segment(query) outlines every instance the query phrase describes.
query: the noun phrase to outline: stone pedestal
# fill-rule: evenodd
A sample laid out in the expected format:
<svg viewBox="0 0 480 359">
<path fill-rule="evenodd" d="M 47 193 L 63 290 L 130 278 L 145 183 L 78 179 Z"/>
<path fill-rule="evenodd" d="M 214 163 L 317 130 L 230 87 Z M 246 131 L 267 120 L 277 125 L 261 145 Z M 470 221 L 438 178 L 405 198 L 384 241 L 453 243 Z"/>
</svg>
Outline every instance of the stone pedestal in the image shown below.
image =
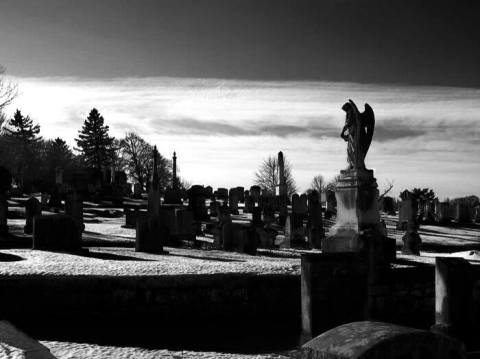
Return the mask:
<svg viewBox="0 0 480 359">
<path fill-rule="evenodd" d="M 378 192 L 376 180 L 373 176 L 373 170 L 342 170 L 336 189 L 337 213 L 336 224 L 330 229 L 330 236 L 322 240 L 322 251 L 326 253 L 331 252 L 356 252 L 371 256 L 378 262 L 388 262 L 395 259 L 395 240 L 386 236 L 385 230 L 381 224 L 378 208 Z"/>
</svg>

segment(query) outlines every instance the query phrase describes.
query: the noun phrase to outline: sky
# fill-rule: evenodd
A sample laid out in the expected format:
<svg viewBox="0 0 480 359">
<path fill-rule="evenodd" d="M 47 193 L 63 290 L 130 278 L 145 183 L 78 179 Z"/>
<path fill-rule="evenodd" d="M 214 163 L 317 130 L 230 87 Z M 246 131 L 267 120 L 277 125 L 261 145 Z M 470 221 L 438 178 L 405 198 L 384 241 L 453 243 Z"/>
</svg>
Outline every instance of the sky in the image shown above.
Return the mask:
<svg viewBox="0 0 480 359">
<path fill-rule="evenodd" d="M 351 97 L 361 109 L 367 101 L 375 110 L 376 126 L 373 142 L 366 159 L 367 167 L 374 168 L 380 189 L 393 180 L 395 196 L 406 187 L 432 187 L 441 198 L 480 193 L 480 144 L 480 34 L 476 17 L 480 10 L 480 2 L 473 0 L 405 1 L 301 0 L 86 0 L 1 0 L 0 5 L 0 63 L 19 87 L 19 97 L 5 112 L 9 117 L 17 107 L 41 124 L 41 134 L 47 138 L 61 136 L 71 145 L 92 106 L 98 108 L 115 136 L 121 137 L 128 131 L 135 131 L 159 148 L 167 158 L 176 149 L 181 173 L 189 182 L 226 187 L 252 184 L 254 173 L 263 159 L 282 150 L 292 164 L 294 176 L 301 190 L 307 189 L 313 176 L 320 173 L 329 179 L 346 167 L 346 144 L 338 137 L 344 122 L 343 103 Z"/>
</svg>

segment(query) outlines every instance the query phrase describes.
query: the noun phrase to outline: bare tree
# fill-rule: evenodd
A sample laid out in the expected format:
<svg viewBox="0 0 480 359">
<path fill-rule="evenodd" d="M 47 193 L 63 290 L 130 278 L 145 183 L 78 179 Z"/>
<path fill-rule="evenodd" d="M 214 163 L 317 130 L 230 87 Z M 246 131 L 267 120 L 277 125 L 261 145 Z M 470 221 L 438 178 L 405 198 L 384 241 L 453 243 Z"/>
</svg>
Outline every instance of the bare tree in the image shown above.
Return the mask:
<svg viewBox="0 0 480 359">
<path fill-rule="evenodd" d="M 279 172 L 278 159 L 274 156 L 270 156 L 263 161 L 255 175 L 254 183 L 271 194 L 274 195 L 279 184 Z M 287 193 L 289 197 L 297 192 L 297 187 L 292 175 L 292 170 L 290 162 L 284 156 L 284 171 L 287 188 Z"/>
<path fill-rule="evenodd" d="M 334 178 L 325 184 L 324 189 L 325 193 L 327 191 L 335 191 L 337 184 L 340 178 L 340 175 L 336 175 Z"/>
<path fill-rule="evenodd" d="M 320 174 L 318 175 L 316 175 L 312 180 L 310 187 L 311 190 L 316 190 L 319 194 L 324 192 L 325 190 L 325 182 L 324 177 Z"/>
<path fill-rule="evenodd" d="M 12 82 L 5 77 L 5 68 L 0 65 L 0 112 L 8 105 L 14 100 L 18 93 L 18 89 L 16 84 Z M 4 121 L 0 121 L 0 124 Z"/>
<path fill-rule="evenodd" d="M 380 201 L 392 190 L 394 185 L 393 186 L 393 181 L 389 180 L 388 181 L 386 186 L 382 192 L 383 193 L 379 196 L 378 201 Z"/>
</svg>

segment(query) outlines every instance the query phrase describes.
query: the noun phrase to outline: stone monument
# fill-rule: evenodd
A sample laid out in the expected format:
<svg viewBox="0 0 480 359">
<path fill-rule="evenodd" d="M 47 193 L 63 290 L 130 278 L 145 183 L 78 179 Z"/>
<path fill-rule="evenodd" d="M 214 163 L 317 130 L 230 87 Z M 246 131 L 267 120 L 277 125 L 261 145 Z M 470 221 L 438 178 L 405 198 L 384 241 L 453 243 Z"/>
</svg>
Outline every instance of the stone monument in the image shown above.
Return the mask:
<svg viewBox="0 0 480 359">
<path fill-rule="evenodd" d="M 337 202 L 337 213 L 336 222 L 330 231 L 330 235 L 322 240 L 322 252 L 359 252 L 369 256 L 373 260 L 377 262 L 387 262 L 395 259 L 395 240 L 387 237 L 385 231 L 380 222 L 378 206 L 378 187 L 373 171 L 365 168 L 365 158 L 371 143 L 373 136 L 375 122 L 373 110 L 369 105 L 365 103 L 365 111 L 361 114 L 353 101 L 349 100 L 342 108 L 346 113 L 346 120 L 340 136 L 347 142 L 347 156 L 348 166 L 345 170 L 341 170 L 335 193 Z"/>
</svg>

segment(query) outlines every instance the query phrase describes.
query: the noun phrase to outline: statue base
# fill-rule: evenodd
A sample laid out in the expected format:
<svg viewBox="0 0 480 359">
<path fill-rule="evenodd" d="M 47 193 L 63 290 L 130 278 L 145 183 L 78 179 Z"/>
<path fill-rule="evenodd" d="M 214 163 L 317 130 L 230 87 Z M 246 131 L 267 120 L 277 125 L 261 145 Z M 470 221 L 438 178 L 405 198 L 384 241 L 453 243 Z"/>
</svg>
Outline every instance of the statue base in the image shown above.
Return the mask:
<svg viewBox="0 0 480 359">
<path fill-rule="evenodd" d="M 378 206 L 378 192 L 376 180 L 373 175 L 373 170 L 365 170 L 351 169 L 341 171 L 339 180 L 336 187 L 337 213 L 336 224 L 330 229 L 330 235 L 322 240 L 322 252 L 326 253 L 339 252 L 355 252 L 373 256 L 374 260 L 382 263 L 393 261 L 396 255 L 395 239 L 386 237 L 386 231 L 380 222 Z"/>
</svg>

